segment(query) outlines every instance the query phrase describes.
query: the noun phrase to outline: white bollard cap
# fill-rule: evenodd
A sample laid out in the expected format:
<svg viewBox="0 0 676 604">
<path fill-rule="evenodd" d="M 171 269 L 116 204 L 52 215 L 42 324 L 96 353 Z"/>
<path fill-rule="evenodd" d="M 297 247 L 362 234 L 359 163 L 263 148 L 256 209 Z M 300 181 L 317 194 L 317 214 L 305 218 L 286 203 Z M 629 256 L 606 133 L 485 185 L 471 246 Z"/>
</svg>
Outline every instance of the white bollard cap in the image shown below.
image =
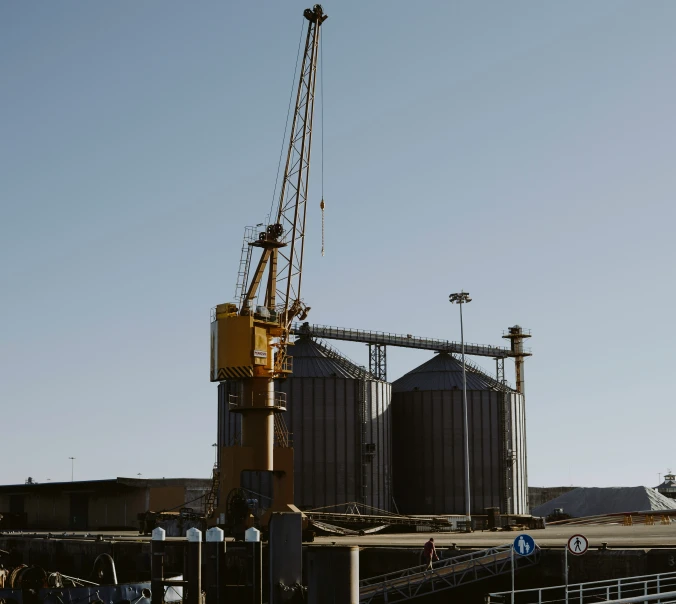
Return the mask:
<svg viewBox="0 0 676 604">
<path fill-rule="evenodd" d="M 224 531 L 217 527 L 212 527 L 206 531 L 206 542 L 224 542 Z"/>
<path fill-rule="evenodd" d="M 166 537 L 166 532 L 163 528 L 159 527 L 156 527 L 152 532 L 152 540 L 157 541 L 165 541 Z"/>
<path fill-rule="evenodd" d="M 198 529 L 193 527 L 188 530 L 186 534 L 188 542 L 202 542 L 202 532 Z"/>
<path fill-rule="evenodd" d="M 260 542 L 260 531 L 253 526 L 245 531 L 245 542 Z"/>
</svg>

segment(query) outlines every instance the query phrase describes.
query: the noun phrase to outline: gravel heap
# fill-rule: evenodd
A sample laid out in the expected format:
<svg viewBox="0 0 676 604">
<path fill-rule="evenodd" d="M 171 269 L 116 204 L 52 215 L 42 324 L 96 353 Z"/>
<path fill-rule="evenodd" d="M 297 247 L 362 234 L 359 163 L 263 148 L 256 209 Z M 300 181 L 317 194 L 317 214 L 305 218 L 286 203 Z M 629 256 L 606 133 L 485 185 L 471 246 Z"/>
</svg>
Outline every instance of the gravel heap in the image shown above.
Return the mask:
<svg viewBox="0 0 676 604">
<path fill-rule="evenodd" d="M 547 516 L 556 508 L 562 508 L 565 513 L 573 517 L 582 517 L 627 512 L 640 512 L 676 509 L 676 500 L 667 498 L 651 488 L 640 486 L 636 487 L 617 487 L 597 488 L 579 487 L 533 509 L 531 513 L 535 516 Z"/>
</svg>

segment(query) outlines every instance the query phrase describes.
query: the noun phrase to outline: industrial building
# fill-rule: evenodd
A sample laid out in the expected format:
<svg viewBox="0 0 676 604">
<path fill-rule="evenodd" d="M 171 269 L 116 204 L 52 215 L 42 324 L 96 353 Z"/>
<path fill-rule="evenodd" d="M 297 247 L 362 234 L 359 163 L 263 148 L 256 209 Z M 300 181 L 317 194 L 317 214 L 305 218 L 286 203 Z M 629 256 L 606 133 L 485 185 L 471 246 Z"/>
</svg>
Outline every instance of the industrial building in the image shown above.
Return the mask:
<svg viewBox="0 0 676 604">
<path fill-rule="evenodd" d="M 74 530 L 137 530 L 139 526 L 138 515 L 148 511 L 159 511 L 178 510 L 184 507 L 191 507 L 198 512 L 202 511 L 204 497 L 211 487 L 211 481 L 207 479 L 172 478 L 168 479 L 144 479 L 119 477 L 114 479 L 93 481 L 30 483 L 0 486 L 0 514 L 3 528 L 19 529 Z"/>
</svg>

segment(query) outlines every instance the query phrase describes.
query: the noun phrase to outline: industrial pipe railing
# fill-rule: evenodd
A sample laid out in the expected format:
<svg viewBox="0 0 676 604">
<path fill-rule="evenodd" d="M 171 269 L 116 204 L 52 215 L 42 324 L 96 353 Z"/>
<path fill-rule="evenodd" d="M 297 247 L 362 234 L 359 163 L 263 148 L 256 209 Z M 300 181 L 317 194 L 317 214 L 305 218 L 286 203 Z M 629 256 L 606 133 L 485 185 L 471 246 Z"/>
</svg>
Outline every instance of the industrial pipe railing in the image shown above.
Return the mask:
<svg viewBox="0 0 676 604">
<path fill-rule="evenodd" d="M 250 397 L 245 397 L 234 394 L 228 394 L 228 400 L 229 410 L 234 412 L 244 409 L 250 409 L 254 408 L 263 409 L 267 408 L 276 411 L 286 411 L 286 393 L 275 391 L 272 395 L 272 404 L 269 404 L 270 396 L 268 393 L 252 393 Z"/>
<path fill-rule="evenodd" d="M 583 583 L 519 590 L 515 592 L 517 604 L 551 604 L 558 603 L 567 604 L 573 602 L 577 604 L 586 604 L 602 602 L 623 601 L 627 598 L 640 598 L 636 601 L 647 601 L 647 597 L 656 594 L 666 595 L 665 590 L 670 591 L 676 590 L 676 572 L 665 573 Z M 487 604 L 504 604 L 511 601 L 512 591 L 504 591 L 488 594 Z"/>
</svg>

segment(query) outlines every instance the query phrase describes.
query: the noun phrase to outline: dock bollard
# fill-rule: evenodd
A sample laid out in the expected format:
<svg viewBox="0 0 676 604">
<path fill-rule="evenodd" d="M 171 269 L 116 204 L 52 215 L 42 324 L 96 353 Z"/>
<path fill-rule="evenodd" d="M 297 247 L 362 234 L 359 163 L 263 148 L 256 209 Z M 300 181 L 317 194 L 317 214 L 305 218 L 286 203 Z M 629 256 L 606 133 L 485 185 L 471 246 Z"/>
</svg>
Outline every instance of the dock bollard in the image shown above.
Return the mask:
<svg viewBox="0 0 676 604">
<path fill-rule="evenodd" d="M 337 604 L 359 604 L 359 548 L 354 546 L 325 547 L 314 547 L 309 550 L 308 563 L 308 598 L 309 604 L 325 604 L 329 602 Z"/>
<path fill-rule="evenodd" d="M 206 554 L 205 578 L 206 604 L 220 604 L 224 598 L 224 587 L 222 584 L 224 577 L 225 550 L 224 531 L 217 527 L 212 527 L 206 531 L 205 556 Z"/>
<path fill-rule="evenodd" d="M 252 558 L 253 584 L 253 604 L 262 604 L 262 598 L 263 594 L 262 585 L 262 544 L 260 540 L 260 531 L 253 526 L 245 531 L 245 539 L 248 555 Z"/>
<path fill-rule="evenodd" d="M 189 528 L 186 534 L 187 540 L 187 562 L 186 566 L 187 594 L 184 594 L 186 604 L 202 604 L 201 565 L 202 532 L 196 528 Z"/>
<path fill-rule="evenodd" d="M 164 578 L 164 565 L 165 547 L 166 531 L 159 526 L 152 531 L 151 550 L 151 604 L 163 604 L 164 588 L 163 582 Z"/>
</svg>

